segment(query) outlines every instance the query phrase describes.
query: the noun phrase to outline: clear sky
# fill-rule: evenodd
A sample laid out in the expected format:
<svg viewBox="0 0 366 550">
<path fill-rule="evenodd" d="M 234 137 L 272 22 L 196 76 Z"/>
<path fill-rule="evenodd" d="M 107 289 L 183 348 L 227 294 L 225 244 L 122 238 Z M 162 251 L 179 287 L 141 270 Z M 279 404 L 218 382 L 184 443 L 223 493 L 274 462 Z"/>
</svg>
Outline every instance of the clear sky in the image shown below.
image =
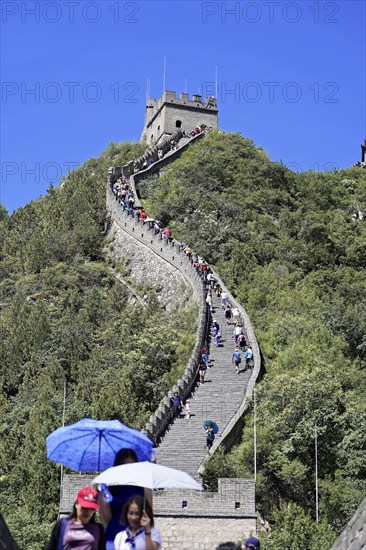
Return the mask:
<svg viewBox="0 0 366 550">
<path fill-rule="evenodd" d="M 216 65 L 218 69 L 219 126 L 224 130 L 240 132 L 265 148 L 272 160 L 282 161 L 295 170 L 341 168 L 350 166 L 360 158 L 360 144 L 365 138 L 365 1 L 199 1 L 55 0 L 27 1 L 1 0 L 1 71 L 2 85 L 1 108 L 1 201 L 10 212 L 45 193 L 51 182 L 58 182 L 62 173 L 103 151 L 110 141 L 138 141 L 143 127 L 147 78 L 151 83 L 151 96 L 157 98 L 162 94 L 164 57 L 166 57 L 166 89 L 213 95 Z"/>
</svg>

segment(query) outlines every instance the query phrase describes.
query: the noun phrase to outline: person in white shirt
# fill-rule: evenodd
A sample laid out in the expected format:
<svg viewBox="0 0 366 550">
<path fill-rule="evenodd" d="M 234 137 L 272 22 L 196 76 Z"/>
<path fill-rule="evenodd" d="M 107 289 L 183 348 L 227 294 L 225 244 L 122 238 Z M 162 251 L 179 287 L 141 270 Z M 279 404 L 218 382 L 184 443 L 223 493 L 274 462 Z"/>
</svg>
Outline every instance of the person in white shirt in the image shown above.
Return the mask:
<svg viewBox="0 0 366 550">
<path fill-rule="evenodd" d="M 238 325 L 236 325 L 233 334 L 233 336 L 235 339 L 236 346 L 238 344 L 238 340 L 239 338 L 243 333 L 242 327 Z"/>
<path fill-rule="evenodd" d="M 151 506 L 147 500 L 140 496 L 133 496 L 127 502 L 122 512 L 121 523 L 125 525 L 125 529 L 118 533 L 114 540 L 114 546 L 115 550 L 160 550 L 162 545 L 162 538 L 159 530 L 154 527 L 154 520 Z"/>
<path fill-rule="evenodd" d="M 238 324 L 240 315 L 240 312 L 238 308 L 233 308 L 232 313 L 232 317 L 235 324 L 236 325 Z"/>
</svg>

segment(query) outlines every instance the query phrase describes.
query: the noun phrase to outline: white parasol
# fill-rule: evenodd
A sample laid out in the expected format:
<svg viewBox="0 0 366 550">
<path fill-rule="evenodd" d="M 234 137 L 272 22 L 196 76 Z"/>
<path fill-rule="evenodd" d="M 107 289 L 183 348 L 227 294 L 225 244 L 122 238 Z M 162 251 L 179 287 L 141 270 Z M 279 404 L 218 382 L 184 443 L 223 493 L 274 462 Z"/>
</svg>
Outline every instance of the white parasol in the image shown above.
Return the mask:
<svg viewBox="0 0 366 550">
<path fill-rule="evenodd" d="M 203 486 L 185 472 L 157 464 L 146 462 L 139 462 L 135 463 L 121 465 L 109 468 L 95 478 L 92 483 L 99 484 L 105 484 L 109 486 L 118 485 L 129 485 L 143 487 L 153 489 L 173 488 L 203 490 Z"/>
</svg>

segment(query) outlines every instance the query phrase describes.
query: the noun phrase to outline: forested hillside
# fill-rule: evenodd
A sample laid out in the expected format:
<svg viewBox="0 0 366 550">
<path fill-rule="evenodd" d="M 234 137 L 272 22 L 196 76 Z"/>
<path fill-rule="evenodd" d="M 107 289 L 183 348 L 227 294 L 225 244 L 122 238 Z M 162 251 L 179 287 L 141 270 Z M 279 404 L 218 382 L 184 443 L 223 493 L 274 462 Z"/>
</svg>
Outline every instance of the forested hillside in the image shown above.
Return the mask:
<svg viewBox="0 0 366 550">
<path fill-rule="evenodd" d="M 62 423 L 64 380 L 66 380 L 66 424 L 84 417 L 103 419 L 117 418 L 137 429 L 141 429 L 162 398 L 183 372 L 195 341 L 194 331 L 198 309 L 193 306 L 174 318 L 160 306 L 155 293 L 146 286 L 135 289 L 148 298 L 146 307 L 132 299 L 130 293 L 111 273 L 103 249 L 110 244 L 104 234 L 106 217 L 105 194 L 108 166 L 122 164 L 140 155 L 144 151 L 141 145 L 121 144 L 110 146 L 99 159 L 91 159 L 81 168 L 72 173 L 60 188 L 50 188 L 46 196 L 19 209 L 10 218 L 2 208 L 0 227 L 0 300 L 1 304 L 0 345 L 1 378 L 0 411 L 0 508 L 15 539 L 23 550 L 39 550 L 45 546 L 58 510 L 60 466 L 46 460 L 45 437 Z M 128 257 L 116 267 L 128 281 Z"/>
<path fill-rule="evenodd" d="M 357 168 L 333 173 L 293 173 L 280 164 L 270 162 L 264 151 L 239 135 L 213 132 L 190 148 L 159 177 L 141 182 L 141 193 L 148 212 L 168 224 L 176 238 L 185 241 L 212 263 L 227 285 L 246 308 L 252 320 L 263 355 L 265 374 L 257 389 L 258 507 L 274 527 L 272 540 L 263 545 L 263 550 L 282 547 L 295 550 L 306 548 L 328 547 L 366 493 L 366 417 L 365 413 L 366 319 L 366 171 Z M 24 550 L 38 550 L 44 546 L 58 507 L 60 467 L 46 460 L 45 436 L 62 423 L 63 379 L 67 379 L 66 424 L 84 417 L 117 418 L 139 429 L 186 364 L 194 341 L 193 330 L 197 312 L 192 309 L 175 318 L 164 311 L 149 288 L 136 289 L 149 296 L 146 308 L 132 301 L 125 287 L 112 276 L 104 254 L 108 243 L 105 233 L 105 186 L 108 166 L 123 164 L 144 152 L 140 145 L 112 144 L 100 158 L 91 160 L 67 177 L 61 188 L 50 188 L 47 195 L 10 215 L 0 211 L 1 367 L 2 389 L 0 396 L 0 508 L 16 540 Z M 219 452 L 208 465 L 205 481 L 213 488 L 218 476 L 253 476 L 253 418 L 248 413 L 241 443 L 229 456 Z M 315 493 L 314 447 L 315 426 L 318 436 L 320 524 L 314 525 Z M 128 257 L 117 267 L 128 280 Z"/>
<path fill-rule="evenodd" d="M 264 151 L 239 135 L 214 132 L 191 148 L 160 177 L 141 183 L 141 192 L 150 213 L 167 223 L 176 237 L 187 242 L 213 265 L 250 315 L 263 355 L 265 376 L 257 388 L 257 493 L 259 510 L 275 527 L 272 538 L 264 548 L 330 548 L 335 533 L 339 533 L 366 494 L 366 398 L 365 383 L 366 347 L 366 171 L 358 168 L 336 172 L 295 174 L 282 165 L 270 162 Z M 229 456 L 219 453 L 210 461 L 205 478 L 210 487 L 214 487 L 217 476 L 253 476 L 253 416 L 248 415 L 241 443 Z M 317 527 L 312 521 L 315 511 L 315 428 L 318 436 L 320 522 Z"/>
</svg>

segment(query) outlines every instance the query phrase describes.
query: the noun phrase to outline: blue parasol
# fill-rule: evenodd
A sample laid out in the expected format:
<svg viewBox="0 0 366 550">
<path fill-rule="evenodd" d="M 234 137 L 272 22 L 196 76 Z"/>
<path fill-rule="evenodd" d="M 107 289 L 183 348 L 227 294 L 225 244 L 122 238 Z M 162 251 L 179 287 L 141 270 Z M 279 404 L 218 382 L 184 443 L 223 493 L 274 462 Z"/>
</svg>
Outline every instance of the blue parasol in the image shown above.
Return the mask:
<svg viewBox="0 0 366 550">
<path fill-rule="evenodd" d="M 142 433 L 125 425 L 117 420 L 99 421 L 86 418 L 74 424 L 56 429 L 46 438 L 47 458 L 77 471 L 101 471 L 113 466 L 115 457 L 118 451 L 123 448 L 128 448 L 135 451 L 139 461 L 151 461 L 153 444 L 151 440 Z"/>
<path fill-rule="evenodd" d="M 206 420 L 203 424 L 204 429 L 206 429 L 210 426 L 212 426 L 214 435 L 215 434 L 217 434 L 219 430 L 219 428 L 217 424 L 211 420 Z"/>
</svg>

